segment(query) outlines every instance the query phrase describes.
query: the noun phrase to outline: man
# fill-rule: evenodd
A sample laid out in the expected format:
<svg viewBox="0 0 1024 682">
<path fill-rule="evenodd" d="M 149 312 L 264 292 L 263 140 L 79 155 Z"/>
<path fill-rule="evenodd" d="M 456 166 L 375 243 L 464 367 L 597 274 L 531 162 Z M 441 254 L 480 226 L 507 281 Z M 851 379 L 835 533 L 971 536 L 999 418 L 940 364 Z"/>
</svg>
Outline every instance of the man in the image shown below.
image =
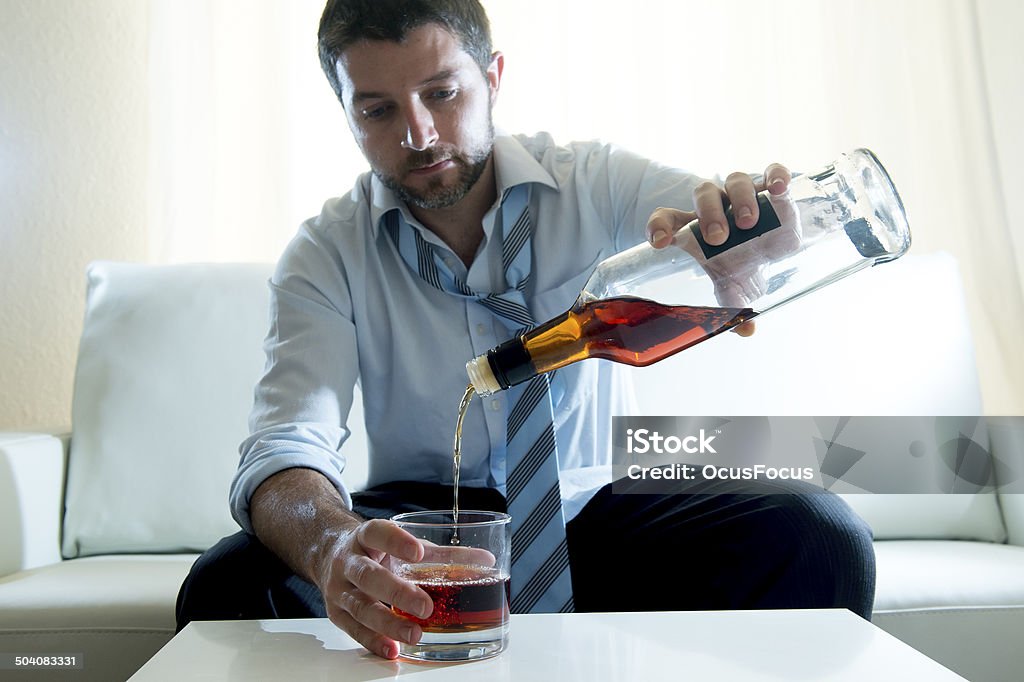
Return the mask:
<svg viewBox="0 0 1024 682">
<path fill-rule="evenodd" d="M 268 358 L 231 495 L 233 513 L 244 531 L 220 542 L 196 563 L 179 596 L 179 627 L 192 619 L 326 616 L 371 651 L 389 659 L 397 656 L 397 640 L 416 642 L 421 628 L 391 612 L 384 602 L 424 618 L 433 608 L 427 593 L 390 573 L 383 564 L 388 554 L 415 561 L 423 551 L 414 539 L 384 519 L 402 510 L 447 508 L 451 502 L 451 443 L 457 402 L 465 387 L 464 362 L 511 336 L 516 324 L 483 303 L 492 295 L 518 306 L 537 324 L 567 309 L 597 261 L 644 239 L 665 247 L 673 232 L 697 216 L 707 242 L 718 245 L 728 236 L 722 198 L 731 203 L 740 230 L 757 222 L 756 190 L 784 193 L 791 176 L 785 167 L 772 164 L 758 183 L 736 172 L 720 187 L 596 142 L 559 147 L 544 134 L 530 138 L 495 135 L 490 114 L 500 89 L 505 57 L 492 49 L 483 8 L 471 0 L 329 0 L 319 31 L 321 62 L 371 170 L 346 197 L 328 201 L 319 217 L 306 222 L 286 251 L 272 280 L 272 327 L 266 345 Z M 724 484 L 695 484 L 689 495 L 664 496 L 610 492 L 610 416 L 628 413 L 628 376 L 614 363 L 587 360 L 545 379 L 526 417 L 520 411 L 522 395 L 510 390 L 474 404 L 466 420 L 460 496 L 463 508 L 507 509 L 521 522 L 538 520 L 542 504 L 520 513 L 507 483 L 522 457 L 517 415 L 542 426 L 533 446 L 546 445 L 527 484 L 550 473 L 554 498 L 530 543 L 551 536 L 553 546 L 535 551 L 531 543 L 512 567 L 513 611 L 846 607 L 868 617 L 875 584 L 870 532 L 837 497 L 825 495 L 770 495 L 792 489 L 763 486 L 758 495 Z M 357 377 L 361 381 L 371 453 L 369 490 L 351 495 L 343 483 L 347 418 Z"/>
</svg>

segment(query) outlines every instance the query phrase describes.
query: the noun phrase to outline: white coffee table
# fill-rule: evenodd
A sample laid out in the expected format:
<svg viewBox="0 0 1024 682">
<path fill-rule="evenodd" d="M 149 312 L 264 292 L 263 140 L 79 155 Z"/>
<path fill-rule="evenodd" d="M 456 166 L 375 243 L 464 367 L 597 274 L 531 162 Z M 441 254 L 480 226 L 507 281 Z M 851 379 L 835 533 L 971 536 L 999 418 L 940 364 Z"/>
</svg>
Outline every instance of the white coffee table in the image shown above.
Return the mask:
<svg viewBox="0 0 1024 682">
<path fill-rule="evenodd" d="M 367 681 L 413 675 L 416 682 L 435 680 L 601 682 L 608 680 L 815 680 L 900 680 L 960 680 L 964 679 L 869 623 L 844 610 L 688 612 L 512 615 L 510 647 L 499 656 L 485 661 L 451 664 L 387 661 L 373 656 L 325 619 L 212 622 L 192 622 L 130 679 L 134 682 L 205 680 L 306 680 Z"/>
</svg>

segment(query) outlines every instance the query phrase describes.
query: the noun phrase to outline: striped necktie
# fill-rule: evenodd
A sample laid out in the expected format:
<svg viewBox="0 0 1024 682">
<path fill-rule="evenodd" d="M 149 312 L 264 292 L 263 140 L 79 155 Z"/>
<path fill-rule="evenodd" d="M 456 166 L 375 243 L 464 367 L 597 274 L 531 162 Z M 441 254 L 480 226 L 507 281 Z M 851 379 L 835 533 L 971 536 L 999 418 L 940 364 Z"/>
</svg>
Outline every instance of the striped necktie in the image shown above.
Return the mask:
<svg viewBox="0 0 1024 682">
<path fill-rule="evenodd" d="M 508 405 L 512 405 L 507 421 L 506 496 L 511 517 L 512 543 L 511 608 L 514 613 L 574 611 L 572 589 L 558 475 L 557 448 L 552 415 L 551 378 L 550 372 L 508 390 Z M 473 299 L 491 311 L 511 333 L 517 335 L 536 325 L 523 296 L 532 273 L 532 222 L 529 210 L 529 185 L 518 185 L 504 191 L 501 203 L 502 260 L 508 290 L 500 294 L 475 292 L 445 264 L 439 251 L 406 222 L 399 211 L 391 211 L 385 217 L 387 230 L 406 263 L 431 285 L 450 294 Z"/>
</svg>

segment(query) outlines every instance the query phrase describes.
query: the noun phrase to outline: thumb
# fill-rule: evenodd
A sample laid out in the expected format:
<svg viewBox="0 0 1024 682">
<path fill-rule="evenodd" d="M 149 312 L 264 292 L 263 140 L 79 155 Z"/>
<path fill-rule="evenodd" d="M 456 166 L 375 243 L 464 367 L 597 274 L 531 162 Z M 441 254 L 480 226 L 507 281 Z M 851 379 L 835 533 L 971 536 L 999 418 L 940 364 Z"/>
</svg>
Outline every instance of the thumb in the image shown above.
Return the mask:
<svg viewBox="0 0 1024 682">
<path fill-rule="evenodd" d="M 680 229 L 697 218 L 696 213 L 662 207 L 657 209 L 651 214 L 646 227 L 647 240 L 656 248 L 663 248 L 670 244 L 675 233 Z"/>
</svg>

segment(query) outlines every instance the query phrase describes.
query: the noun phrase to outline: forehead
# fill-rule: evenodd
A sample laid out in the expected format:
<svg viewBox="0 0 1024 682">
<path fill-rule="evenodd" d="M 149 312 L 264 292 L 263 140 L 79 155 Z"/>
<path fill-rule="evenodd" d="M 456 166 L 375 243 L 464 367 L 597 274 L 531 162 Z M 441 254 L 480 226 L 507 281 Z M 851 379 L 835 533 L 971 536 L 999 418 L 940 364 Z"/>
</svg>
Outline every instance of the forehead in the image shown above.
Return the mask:
<svg viewBox="0 0 1024 682">
<path fill-rule="evenodd" d="M 462 47 L 458 39 L 444 28 L 436 24 L 428 24 L 410 31 L 405 40 L 399 43 L 390 41 L 362 40 L 348 47 L 337 60 L 337 70 L 346 98 L 351 100 L 356 93 L 387 95 L 416 88 L 443 73 L 465 79 L 475 72 L 482 80 L 482 75 L 476 63 Z"/>
</svg>

